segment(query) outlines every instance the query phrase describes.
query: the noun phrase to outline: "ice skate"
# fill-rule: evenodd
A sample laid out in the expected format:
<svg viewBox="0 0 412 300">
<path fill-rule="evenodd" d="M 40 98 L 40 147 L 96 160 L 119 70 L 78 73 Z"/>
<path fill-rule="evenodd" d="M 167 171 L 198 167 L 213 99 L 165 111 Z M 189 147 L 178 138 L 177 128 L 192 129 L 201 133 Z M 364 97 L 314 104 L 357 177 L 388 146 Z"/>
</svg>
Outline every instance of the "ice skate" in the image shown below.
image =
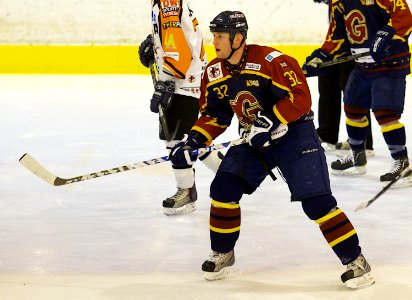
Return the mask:
<svg viewBox="0 0 412 300">
<path fill-rule="evenodd" d="M 344 284 L 348 287 L 354 289 L 359 288 L 363 288 L 371 285 L 375 283 L 375 281 L 371 273 L 371 268 L 370 266 L 362 254 L 360 254 L 355 260 L 347 265 L 347 270 L 341 275 L 341 279 Z"/>
<path fill-rule="evenodd" d="M 219 280 L 224 278 L 230 273 L 231 267 L 235 262 L 234 250 L 227 253 L 221 253 L 213 251 L 210 255 L 209 259 L 204 262 L 202 266 L 202 270 L 204 271 L 204 278 L 211 281 L 215 280 Z"/>
<path fill-rule="evenodd" d="M 181 188 L 178 188 L 177 192 L 172 196 L 163 201 L 164 215 L 176 215 L 180 214 L 189 213 L 196 210 L 196 206 L 195 202 L 197 199 L 197 193 L 196 186 L 195 184 L 190 188 L 185 189 Z"/>
<path fill-rule="evenodd" d="M 406 156 L 402 156 L 397 159 L 393 160 L 393 165 L 390 171 L 380 177 L 380 181 L 385 185 L 394 180 L 400 176 L 404 176 L 401 178 L 395 183 L 390 187 L 393 188 L 400 188 L 405 187 L 412 186 L 412 172 L 410 168 L 409 169 L 409 164 L 408 157 Z"/>
<path fill-rule="evenodd" d="M 338 142 L 336 145 L 335 155 L 339 157 L 344 157 L 350 150 L 351 149 L 349 143 L 346 141 L 342 141 L 344 142 Z M 375 151 L 372 149 L 365 149 L 366 157 L 370 157 L 375 156 Z"/>
<path fill-rule="evenodd" d="M 346 175 L 350 176 L 359 175 L 365 174 L 367 170 L 366 167 L 367 162 L 365 150 L 355 150 L 348 151 L 348 152 L 343 158 L 331 163 L 331 173 L 335 175 Z"/>
</svg>

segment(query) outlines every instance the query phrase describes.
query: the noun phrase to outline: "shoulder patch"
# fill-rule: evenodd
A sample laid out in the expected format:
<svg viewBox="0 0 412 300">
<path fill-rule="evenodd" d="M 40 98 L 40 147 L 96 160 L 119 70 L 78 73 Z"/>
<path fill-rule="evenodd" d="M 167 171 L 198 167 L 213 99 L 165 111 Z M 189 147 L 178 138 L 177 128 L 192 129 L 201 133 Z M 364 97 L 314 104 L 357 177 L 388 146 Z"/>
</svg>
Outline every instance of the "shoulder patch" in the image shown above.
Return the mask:
<svg viewBox="0 0 412 300">
<path fill-rule="evenodd" d="M 259 71 L 261 68 L 261 64 L 251 63 L 246 63 L 245 68 L 246 69 L 254 70 Z"/>
<path fill-rule="evenodd" d="M 274 59 L 282 55 L 283 55 L 283 53 L 275 50 L 275 51 L 272 52 L 268 54 L 265 58 L 266 60 L 270 62 Z"/>
<path fill-rule="evenodd" d="M 224 77 L 223 76 L 221 61 L 217 63 L 209 66 L 206 70 L 208 77 L 208 78 L 210 82 Z"/>
</svg>

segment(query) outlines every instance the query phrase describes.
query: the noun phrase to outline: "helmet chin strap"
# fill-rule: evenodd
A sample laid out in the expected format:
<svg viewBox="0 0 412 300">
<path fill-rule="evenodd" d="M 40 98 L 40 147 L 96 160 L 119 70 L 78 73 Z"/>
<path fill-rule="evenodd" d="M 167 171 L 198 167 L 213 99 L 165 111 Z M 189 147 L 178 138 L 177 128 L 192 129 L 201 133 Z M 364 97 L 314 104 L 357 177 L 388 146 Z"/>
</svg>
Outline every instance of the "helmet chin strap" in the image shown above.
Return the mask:
<svg viewBox="0 0 412 300">
<path fill-rule="evenodd" d="M 233 48 L 233 42 L 234 38 L 232 38 L 230 39 L 231 43 L 231 47 L 232 51 L 231 52 L 227 58 L 225 58 L 225 60 L 229 60 L 238 49 L 241 49 L 239 48 L 245 43 L 245 39 L 243 36 L 242 43 L 238 46 L 240 47 L 235 48 Z"/>
<path fill-rule="evenodd" d="M 232 76 L 237 77 L 240 73 L 244 67 L 245 61 L 246 63 L 246 58 L 248 50 L 247 46 L 246 46 L 242 54 L 240 61 L 236 64 L 232 64 L 227 60 L 230 58 L 225 59 L 224 62 L 225 67 Z M 240 47 L 237 48 L 232 50 L 232 53 L 240 48 Z"/>
</svg>

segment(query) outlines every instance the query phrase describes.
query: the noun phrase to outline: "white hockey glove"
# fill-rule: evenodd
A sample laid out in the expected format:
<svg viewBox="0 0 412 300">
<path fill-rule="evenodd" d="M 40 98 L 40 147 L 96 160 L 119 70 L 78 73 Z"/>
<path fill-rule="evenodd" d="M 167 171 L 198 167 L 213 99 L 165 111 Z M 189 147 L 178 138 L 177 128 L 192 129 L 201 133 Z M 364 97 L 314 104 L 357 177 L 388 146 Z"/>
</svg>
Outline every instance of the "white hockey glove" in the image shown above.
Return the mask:
<svg viewBox="0 0 412 300">
<path fill-rule="evenodd" d="M 250 129 L 250 133 L 248 136 L 248 142 L 252 147 L 260 149 L 268 147 L 273 141 L 278 139 L 286 134 L 288 130 L 288 126 L 282 123 L 273 115 L 271 116 L 260 111 L 259 111 L 255 120 L 253 124 Z"/>
</svg>

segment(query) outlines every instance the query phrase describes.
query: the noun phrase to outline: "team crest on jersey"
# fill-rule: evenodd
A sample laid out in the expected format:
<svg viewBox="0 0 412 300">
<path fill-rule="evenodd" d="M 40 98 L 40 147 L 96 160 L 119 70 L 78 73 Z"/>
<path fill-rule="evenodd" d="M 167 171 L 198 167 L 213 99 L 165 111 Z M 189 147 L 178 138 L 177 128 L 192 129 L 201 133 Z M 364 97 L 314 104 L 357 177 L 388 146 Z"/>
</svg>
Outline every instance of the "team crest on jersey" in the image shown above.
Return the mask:
<svg viewBox="0 0 412 300">
<path fill-rule="evenodd" d="M 190 83 L 194 83 L 196 81 L 196 77 L 193 75 L 189 75 L 187 78 L 188 82 Z"/>
<path fill-rule="evenodd" d="M 217 63 L 208 67 L 206 71 L 210 82 L 215 80 L 223 77 L 222 67 L 220 62 Z"/>
<path fill-rule="evenodd" d="M 240 124 L 245 128 L 249 129 L 251 125 L 256 117 L 256 115 L 259 111 L 263 110 L 259 102 L 256 98 L 251 92 L 247 91 L 240 91 L 236 96 L 234 100 L 230 100 L 230 104 L 238 119 Z"/>
<path fill-rule="evenodd" d="M 270 62 L 274 61 L 272 60 L 282 55 L 284 53 L 282 53 L 278 51 L 274 51 L 270 53 L 264 58 L 268 61 Z"/>
<path fill-rule="evenodd" d="M 251 63 L 246 63 L 245 68 L 246 69 L 259 71 L 261 68 L 261 64 Z"/>
</svg>

